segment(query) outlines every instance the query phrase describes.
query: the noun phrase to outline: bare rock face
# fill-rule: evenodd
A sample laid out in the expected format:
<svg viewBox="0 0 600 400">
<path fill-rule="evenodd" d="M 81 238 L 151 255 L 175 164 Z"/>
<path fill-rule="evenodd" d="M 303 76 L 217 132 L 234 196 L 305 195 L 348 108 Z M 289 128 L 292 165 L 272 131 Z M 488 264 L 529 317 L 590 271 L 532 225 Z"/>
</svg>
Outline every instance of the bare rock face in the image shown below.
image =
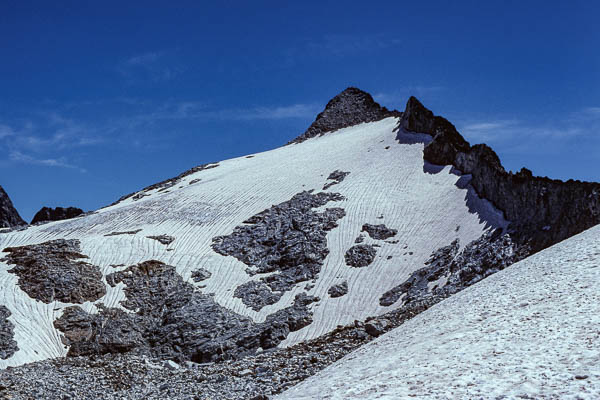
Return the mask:
<svg viewBox="0 0 600 400">
<path fill-rule="evenodd" d="M 399 116 L 402 114 L 397 111 L 391 111 L 375 102 L 371 95 L 359 89 L 353 87 L 349 87 L 329 101 L 324 110 L 318 115 L 316 119 L 304 133 L 287 144 L 302 142 L 310 138 L 323 135 L 324 133 L 355 125 L 361 123 L 377 121 L 392 116 Z"/>
<path fill-rule="evenodd" d="M 315 194 L 306 191 L 297 194 L 287 201 L 274 206 L 255 215 L 245 221 L 243 225 L 236 227 L 230 235 L 214 237 L 212 247 L 219 254 L 233 256 L 250 267 L 247 271 L 251 274 L 266 274 L 261 279 L 272 291 L 283 292 L 291 289 L 298 283 L 314 279 L 318 276 L 325 258 L 329 253 L 326 236 L 329 231 L 337 226 L 337 221 L 346 214 L 342 208 L 328 208 L 324 211 L 318 212 L 312 209 L 324 205 L 331 201 L 339 201 L 345 199 L 340 194 L 322 192 Z M 254 297 L 260 293 L 268 298 L 261 303 L 268 304 L 274 298 L 264 290 L 250 291 L 246 287 L 236 292 L 242 297 L 246 293 Z M 259 304 L 255 298 L 243 301 L 248 304 Z"/>
<path fill-rule="evenodd" d="M 50 208 L 48 207 L 44 207 L 38 211 L 32 219 L 31 224 L 46 222 L 63 220 L 73 218 L 83 214 L 83 210 L 73 207 L 64 208 L 62 207 Z"/>
<path fill-rule="evenodd" d="M 88 301 L 95 301 L 106 294 L 106 287 L 102 280 L 102 274 L 97 266 L 82 261 L 86 256 L 80 253 L 80 245 L 78 240 L 72 239 L 68 240 L 58 239 L 39 244 L 5 248 L 4 252 L 10 253 L 2 261 L 15 266 L 7 272 L 16 274 L 19 278 L 18 286 L 32 298 L 46 303 L 50 303 L 56 300 L 69 303 L 82 303 Z"/>
<path fill-rule="evenodd" d="M 397 230 L 389 228 L 383 224 L 374 225 L 370 224 L 363 224 L 361 231 L 363 232 L 367 232 L 372 239 L 379 240 L 385 240 L 391 238 L 397 234 Z"/>
<path fill-rule="evenodd" d="M 19 350 L 17 343 L 14 339 L 14 325 L 8 319 L 11 314 L 10 310 L 6 307 L 0 304 L 0 359 L 7 359 L 11 357 L 15 352 Z"/>
<path fill-rule="evenodd" d="M 237 287 L 234 292 L 234 297 L 240 298 L 245 305 L 256 311 L 260 311 L 265 306 L 277 303 L 284 292 L 273 292 L 263 281 L 250 281 Z"/>
<path fill-rule="evenodd" d="M 376 254 L 376 250 L 374 246 L 366 244 L 359 244 L 351 247 L 345 254 L 345 261 L 348 266 L 355 267 L 365 267 L 369 265 L 374 261 Z"/>
<path fill-rule="evenodd" d="M 17 211 L 14 207 L 12 202 L 2 187 L 0 185 L 0 228 L 4 228 L 25 225 L 27 225 L 25 221 L 21 218 Z"/>
<path fill-rule="evenodd" d="M 497 208 L 503 211 L 507 220 L 511 221 L 511 235 L 514 240 L 529 246 L 532 252 L 538 251 L 600 223 L 600 184 L 576 181 L 571 180 L 566 182 L 533 176 L 531 172 L 524 168 L 518 173 L 506 172 L 494 151 L 484 144 L 470 146 L 456 130 L 454 126 L 442 117 L 436 116 L 412 96 L 408 102 L 400 122 L 400 127 L 408 131 L 430 134 L 434 139 L 424 148 L 424 159 L 431 163 L 441 165 L 452 165 L 464 173 L 472 175 L 471 184 L 480 196 L 490 201 Z"/>
<path fill-rule="evenodd" d="M 344 180 L 350 173 L 350 172 L 338 170 L 334 170 L 327 178 L 328 182 L 323 186 L 323 190 L 326 190 L 332 186 L 338 184 Z"/>
<path fill-rule="evenodd" d="M 319 299 L 303 294 L 297 295 L 293 305 L 268 316 L 264 323 L 255 323 L 250 319 L 225 308 L 214 301 L 212 296 L 197 291 L 192 284 L 186 283 L 173 267 L 157 261 L 150 260 L 108 275 L 107 282 L 112 286 L 121 283 L 125 284 L 124 291 L 126 298 L 121 304 L 128 312 L 115 308 L 100 307 L 97 314 L 87 313 L 78 306 L 67 308 L 61 317 L 55 321 L 55 327 L 63 333 L 64 343 L 70 346 L 68 356 L 93 355 L 109 353 L 134 352 L 179 361 L 210 362 L 241 358 L 255 353 L 258 348 L 267 349 L 277 346 L 291 332 L 302 328 L 312 322 L 312 313 L 307 306 Z"/>
<path fill-rule="evenodd" d="M 328 289 L 328 293 L 332 298 L 336 298 L 341 297 L 347 294 L 348 292 L 348 283 L 349 282 L 345 281 L 344 282 L 332 286 Z"/>
</svg>

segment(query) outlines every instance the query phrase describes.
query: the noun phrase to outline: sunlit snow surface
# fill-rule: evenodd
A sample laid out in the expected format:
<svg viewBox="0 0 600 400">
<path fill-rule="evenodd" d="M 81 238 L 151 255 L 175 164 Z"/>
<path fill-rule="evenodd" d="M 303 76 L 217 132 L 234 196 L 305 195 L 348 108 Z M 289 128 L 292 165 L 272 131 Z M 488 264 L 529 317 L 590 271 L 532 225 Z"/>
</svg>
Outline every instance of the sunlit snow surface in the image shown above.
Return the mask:
<svg viewBox="0 0 600 400">
<path fill-rule="evenodd" d="M 410 398 L 445 399 L 600 399 L 600 227 L 596 227 L 552 247 L 512 266 L 449 298 L 373 342 L 368 344 L 283 394 L 280 399 L 387 399 Z"/>
<path fill-rule="evenodd" d="M 167 191 L 150 190 L 149 195 L 136 201 L 131 198 L 87 216 L 28 228 L 23 231 L 0 234 L 0 249 L 62 238 L 80 239 L 83 253 L 106 274 L 122 269 L 110 266 L 122 264 L 126 266 L 153 258 L 174 266 L 184 279 L 189 281 L 193 269 L 204 268 L 212 273 L 211 278 L 202 282 L 204 293 L 214 293 L 217 303 L 261 322 L 270 313 L 290 305 L 295 295 L 303 291 L 308 282 L 302 283 L 284 295 L 279 302 L 255 312 L 232 295 L 236 287 L 260 276 L 250 277 L 245 271 L 246 265 L 234 258 L 217 254 L 211 249 L 212 237 L 228 234 L 249 217 L 304 190 L 321 190 L 333 170 L 350 171 L 345 180 L 326 191 L 342 193 L 347 200 L 329 203 L 324 207 L 343 207 L 347 214 L 327 236 L 330 251 L 315 286 L 307 293 L 321 297 L 321 301 L 313 306 L 314 323 L 290 335 L 283 346 L 319 336 L 342 324 L 390 310 L 379 305 L 380 295 L 404 281 L 410 273 L 420 268 L 432 252 L 459 237 L 462 246 L 477 238 L 488 228 L 506 225 L 499 212 L 476 196 L 468 184 L 469 176 L 457 176 L 450 168 L 423 164 L 423 146 L 430 136 L 394 132 L 397 118 L 389 118 L 382 121 L 354 126 L 297 144 L 254 155 L 219 162 L 219 166 L 192 174 Z M 16 276 L 6 272 L 11 267 L 0 261 L 0 303 L 10 308 L 19 350 L 10 360 L 0 360 L 0 367 L 65 355 L 66 351 L 53 324 L 67 304 L 59 303 L 46 304 L 30 299 L 16 284 Z M 383 224 L 398 231 L 396 244 L 381 242 L 375 262 L 366 268 L 351 268 L 345 265 L 344 254 L 353 244 L 364 223 Z M 116 308 L 123 297 L 122 284 L 116 288 L 107 287 L 107 295 L 98 301 Z M 332 300 L 327 293 L 329 286 L 348 280 L 349 294 Z M 163 234 L 174 236 L 176 241 L 167 246 L 145 236 Z M 106 233 L 143 229 L 138 234 L 104 237 Z M 86 304 L 85 309 L 95 313 L 94 304 Z M 368 236 L 364 243 L 375 243 Z"/>
</svg>

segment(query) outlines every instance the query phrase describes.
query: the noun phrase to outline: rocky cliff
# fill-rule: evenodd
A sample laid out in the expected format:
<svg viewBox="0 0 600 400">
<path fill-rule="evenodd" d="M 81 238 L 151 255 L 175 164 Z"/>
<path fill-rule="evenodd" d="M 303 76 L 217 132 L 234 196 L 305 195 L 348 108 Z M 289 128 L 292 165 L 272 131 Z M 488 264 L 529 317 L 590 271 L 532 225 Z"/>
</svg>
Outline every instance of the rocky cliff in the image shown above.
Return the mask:
<svg viewBox="0 0 600 400">
<path fill-rule="evenodd" d="M 414 97 L 410 97 L 399 124 L 406 131 L 430 134 L 434 138 L 424 149 L 424 160 L 437 165 L 452 165 L 464 173 L 472 175 L 471 184 L 480 196 L 489 200 L 499 209 L 503 211 L 507 220 L 511 221 L 511 234 L 520 244 L 529 246 L 532 252 L 538 251 L 600 223 L 600 184 L 570 180 L 565 182 L 544 177 L 534 177 L 530 171 L 524 168 L 517 173 L 506 172 L 495 152 L 485 144 L 471 145 L 461 136 L 453 125 L 442 117 L 436 116 Z"/>
<path fill-rule="evenodd" d="M 20 216 L 17 211 L 14 207 L 12 202 L 2 187 L 0 185 L 0 228 L 10 227 L 22 225 L 26 225 L 26 223 Z"/>
<path fill-rule="evenodd" d="M 73 218 L 83 214 L 83 210 L 75 207 L 70 207 L 66 208 L 60 207 L 52 208 L 44 207 L 38 211 L 32 219 L 31 224 L 42 222 L 46 222 L 63 220 Z"/>
</svg>

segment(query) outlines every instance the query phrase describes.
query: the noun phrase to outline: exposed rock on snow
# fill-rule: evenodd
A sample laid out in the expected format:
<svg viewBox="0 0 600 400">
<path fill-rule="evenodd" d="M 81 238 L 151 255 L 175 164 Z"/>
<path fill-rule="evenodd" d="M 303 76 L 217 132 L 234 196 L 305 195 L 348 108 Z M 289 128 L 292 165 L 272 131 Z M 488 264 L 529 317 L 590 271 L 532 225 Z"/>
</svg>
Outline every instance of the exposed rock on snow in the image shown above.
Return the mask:
<svg viewBox="0 0 600 400">
<path fill-rule="evenodd" d="M 351 247 L 345 254 L 345 259 L 346 265 L 353 267 L 365 267 L 371 264 L 375 258 L 376 254 L 376 250 L 373 245 L 363 244 L 359 244 Z"/>
<path fill-rule="evenodd" d="M 108 237 L 112 236 L 127 235 L 134 235 L 142 231 L 142 229 L 136 229 L 138 230 L 124 231 L 117 231 L 106 234 L 104 236 Z"/>
<path fill-rule="evenodd" d="M 202 268 L 195 269 L 197 270 L 192 271 L 191 276 L 195 283 L 196 282 L 200 282 L 210 278 L 212 276 L 211 272 L 207 270 Z"/>
<path fill-rule="evenodd" d="M 328 293 L 330 297 L 335 298 L 343 296 L 348 293 L 348 283 L 349 282 L 345 281 L 344 282 L 332 286 L 328 289 Z"/>
<path fill-rule="evenodd" d="M 124 282 L 126 299 L 121 302 L 122 306 L 132 313 L 127 313 L 119 309 L 100 306 L 97 314 L 87 313 L 77 306 L 67 308 L 63 314 L 55 323 L 56 328 L 63 332 L 65 343 L 70 346 L 68 356 L 75 356 L 133 351 L 167 359 L 207 362 L 238 358 L 253 354 L 259 348 L 267 349 L 278 345 L 292 331 L 298 330 L 312 322 L 308 305 L 318 299 L 302 294 L 297 296 L 293 305 L 268 316 L 265 322 L 258 324 L 217 304 L 212 297 L 196 291 L 192 285 L 185 282 L 173 267 L 157 261 L 147 261 L 107 276 L 107 282 L 112 286 Z"/>
<path fill-rule="evenodd" d="M 302 142 L 310 138 L 322 135 L 328 132 L 355 125 L 366 122 L 371 122 L 376 121 L 393 116 L 399 117 L 401 113 L 397 111 L 391 111 L 375 102 L 371 95 L 359 89 L 353 87 L 349 87 L 329 101 L 324 110 L 318 115 L 316 119 L 304 133 L 295 139 L 288 143 L 289 144 Z"/>
<path fill-rule="evenodd" d="M 269 275 L 261 278 L 273 291 L 288 291 L 298 283 L 316 278 L 320 272 L 323 261 L 329 252 L 326 236 L 329 231 L 337 226 L 336 222 L 346 214 L 342 208 L 328 208 L 320 213 L 312 209 L 322 206 L 331 201 L 340 201 L 345 198 L 337 193 L 328 193 L 322 192 L 315 194 L 305 191 L 295 195 L 290 200 L 274 206 L 244 221 L 244 225 L 236 227 L 231 235 L 214 237 L 212 247 L 218 254 L 231 255 L 249 266 L 256 268 L 256 273 Z"/>
<path fill-rule="evenodd" d="M 164 235 L 151 236 L 147 236 L 147 238 L 153 239 L 158 241 L 162 244 L 164 245 L 168 245 L 174 241 L 175 239 L 175 237 L 162 234 Z"/>
<path fill-rule="evenodd" d="M 367 232 L 372 239 L 381 240 L 385 240 L 391 238 L 397 234 L 397 229 L 391 229 L 387 227 L 383 224 L 376 225 L 368 224 L 364 224 L 361 231 Z"/>
<path fill-rule="evenodd" d="M 19 277 L 18 284 L 21 289 L 34 299 L 47 303 L 57 300 L 67 303 L 82 303 L 86 301 L 95 301 L 106 294 L 106 288 L 102 280 L 102 274 L 97 266 L 85 262 L 80 259 L 88 257 L 80 253 L 79 241 L 74 239 L 58 239 L 34 245 L 4 248 L 4 252 L 10 253 L 2 261 L 15 266 L 7 271 Z"/>
<path fill-rule="evenodd" d="M 26 223 L 20 216 L 17 211 L 14 207 L 12 202 L 7 194 L 0 185 L 0 228 L 11 227 L 15 226 L 26 225 Z"/>
<path fill-rule="evenodd" d="M 66 208 L 60 207 L 52 208 L 44 207 L 38 211 L 32 219 L 31 224 L 46 222 L 63 220 L 73 218 L 83 214 L 83 210 L 75 207 L 70 207 Z"/>
<path fill-rule="evenodd" d="M 344 180 L 346 176 L 350 174 L 350 172 L 340 171 L 341 170 L 336 170 L 330 174 L 327 179 L 331 181 L 327 183 L 323 186 L 323 190 L 326 190 L 332 186 L 338 184 Z"/>
<path fill-rule="evenodd" d="M 0 359 L 6 359 L 12 356 L 19 349 L 17 343 L 14 339 L 14 325 L 7 319 L 12 315 L 9 309 L 2 305 L 0 305 Z"/>
<path fill-rule="evenodd" d="M 390 324 L 388 320 L 384 318 L 375 318 L 365 323 L 365 330 L 368 334 L 372 336 L 377 337 L 381 335 L 387 331 L 390 326 Z"/>
<path fill-rule="evenodd" d="M 263 281 L 250 281 L 237 287 L 234 292 L 234 297 L 240 298 L 245 305 L 256 311 L 260 311 L 264 306 L 277 303 L 283 294 L 280 292 L 273 292 Z"/>
</svg>

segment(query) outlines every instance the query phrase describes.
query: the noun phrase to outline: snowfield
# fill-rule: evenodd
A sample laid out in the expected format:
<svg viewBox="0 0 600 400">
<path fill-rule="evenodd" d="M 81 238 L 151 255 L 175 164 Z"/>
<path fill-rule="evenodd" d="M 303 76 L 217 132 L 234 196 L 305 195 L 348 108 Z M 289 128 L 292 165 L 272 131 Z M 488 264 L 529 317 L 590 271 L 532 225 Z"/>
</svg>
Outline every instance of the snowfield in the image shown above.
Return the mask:
<svg viewBox="0 0 600 400">
<path fill-rule="evenodd" d="M 444 399 L 600 399 L 600 235 L 600 227 L 595 227 L 515 264 L 447 299 L 363 347 L 281 395 L 278 399 L 388 399 L 411 398 Z"/>
<path fill-rule="evenodd" d="M 412 272 L 422 267 L 432 252 L 458 238 L 462 246 L 479 237 L 487 230 L 507 225 L 501 214 L 486 201 L 479 199 L 468 184 L 469 176 L 460 176 L 450 168 L 423 164 L 423 148 L 431 136 L 394 132 L 398 118 L 387 119 L 346 128 L 307 141 L 266 152 L 219 162 L 217 167 L 200 171 L 187 176 L 167 190 L 153 189 L 82 217 L 30 227 L 24 230 L 0 234 L 0 248 L 38 243 L 60 238 L 80 240 L 82 253 L 106 275 L 143 261 L 154 259 L 174 266 L 183 279 L 199 287 L 205 293 L 214 293 L 214 299 L 221 305 L 261 323 L 268 314 L 291 305 L 296 294 L 304 292 L 320 297 L 320 302 L 312 305 L 314 322 L 301 330 L 291 333 L 282 345 L 289 345 L 324 334 L 337 326 L 389 311 L 391 307 L 381 307 L 378 300 L 383 293 L 406 280 Z M 344 180 L 326 190 L 340 193 L 347 199 L 328 203 L 324 207 L 341 207 L 347 213 L 327 235 L 329 254 L 313 287 L 306 291 L 307 282 L 298 284 L 277 302 L 256 312 L 232 295 L 240 284 L 260 278 L 245 273 L 247 266 L 234 257 L 217 254 L 211 247 L 213 237 L 229 234 L 246 219 L 305 190 L 321 191 L 329 174 L 336 170 L 351 172 Z M 64 356 L 67 352 L 53 323 L 68 304 L 57 302 L 46 304 L 32 299 L 18 287 L 16 275 L 6 272 L 12 267 L 0 261 L 0 304 L 9 308 L 19 351 L 9 359 L 0 361 L 1 368 L 48 358 Z M 375 261 L 366 268 L 352 268 L 345 265 L 344 254 L 354 243 L 364 223 L 382 224 L 399 231 L 392 241 L 380 241 Z M 118 307 L 124 296 L 121 284 L 114 288 L 107 285 L 107 294 L 98 301 L 109 307 Z M 327 293 L 330 286 L 348 281 L 349 293 L 333 299 Z M 210 271 L 213 276 L 199 284 L 191 281 L 191 272 L 199 268 Z M 146 236 L 164 234 L 176 237 L 173 243 L 165 245 Z M 96 312 L 95 305 L 88 302 L 82 306 L 87 311 Z M 135 231 L 139 233 L 107 236 L 111 232 Z M 377 243 L 366 235 L 365 244 Z M 488 323 L 499 317 L 486 315 Z M 524 312 L 531 309 L 532 305 L 518 309 Z M 496 301 L 494 292 L 486 301 Z M 435 329 L 443 319 L 428 328 Z M 414 357 L 420 356 L 415 347 Z"/>
</svg>

